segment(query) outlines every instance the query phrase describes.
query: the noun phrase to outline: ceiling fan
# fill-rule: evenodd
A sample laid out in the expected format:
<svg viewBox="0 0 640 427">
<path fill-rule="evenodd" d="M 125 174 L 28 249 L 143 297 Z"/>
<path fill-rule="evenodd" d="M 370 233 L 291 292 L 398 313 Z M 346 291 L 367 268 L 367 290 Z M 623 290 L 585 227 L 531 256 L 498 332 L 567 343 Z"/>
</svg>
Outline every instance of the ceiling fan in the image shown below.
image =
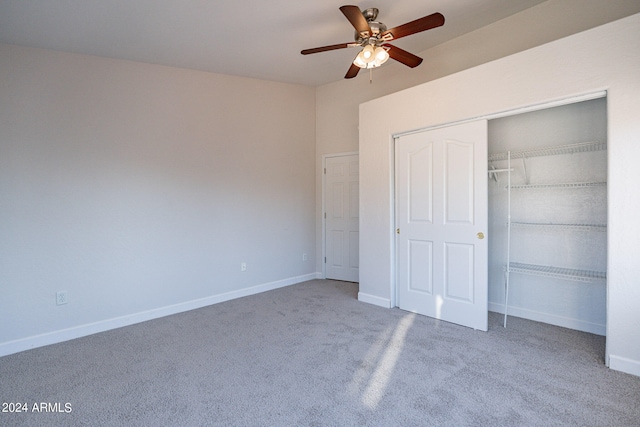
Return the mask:
<svg viewBox="0 0 640 427">
<path fill-rule="evenodd" d="M 441 13 L 434 13 L 399 26 L 389 29 L 383 23 L 376 21 L 378 13 L 378 8 L 371 8 L 361 11 L 358 6 L 346 5 L 339 8 L 355 29 L 355 42 L 338 44 L 302 50 L 301 54 L 305 55 L 351 47 L 359 47 L 363 48 L 351 65 L 345 76 L 346 79 L 355 77 L 361 68 L 371 69 L 379 66 L 391 58 L 413 68 L 419 65 L 423 59 L 411 53 L 392 45 L 387 42 L 444 25 L 445 18 Z"/>
</svg>

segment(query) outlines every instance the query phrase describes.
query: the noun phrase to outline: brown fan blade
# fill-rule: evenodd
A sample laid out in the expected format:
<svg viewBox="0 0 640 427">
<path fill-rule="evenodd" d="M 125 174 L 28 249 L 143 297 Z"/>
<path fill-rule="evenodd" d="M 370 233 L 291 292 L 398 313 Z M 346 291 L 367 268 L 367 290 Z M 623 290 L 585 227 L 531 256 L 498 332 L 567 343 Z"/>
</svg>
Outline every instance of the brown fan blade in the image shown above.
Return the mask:
<svg viewBox="0 0 640 427">
<path fill-rule="evenodd" d="M 390 29 L 384 32 L 380 36 L 380 40 L 389 41 L 393 40 L 437 27 L 444 25 L 445 19 L 441 13 L 435 13 L 430 15 Z"/>
<path fill-rule="evenodd" d="M 354 44 L 352 43 L 344 43 L 340 44 L 330 45 L 326 46 L 309 49 L 301 50 L 301 54 L 306 55 L 311 54 L 328 51 L 340 49 L 349 47 Z"/>
<path fill-rule="evenodd" d="M 361 68 L 352 63 L 344 78 L 346 79 L 350 79 L 356 77 L 360 69 Z"/>
<path fill-rule="evenodd" d="M 359 34 L 363 37 L 370 37 L 371 33 L 371 29 L 366 19 L 358 6 L 346 5 L 339 8 L 345 16 L 350 22 Z"/>
<path fill-rule="evenodd" d="M 422 63 L 423 59 L 411 53 L 390 44 L 386 43 L 382 46 L 389 48 L 388 53 L 391 58 L 404 64 L 412 68 L 416 67 Z"/>
</svg>

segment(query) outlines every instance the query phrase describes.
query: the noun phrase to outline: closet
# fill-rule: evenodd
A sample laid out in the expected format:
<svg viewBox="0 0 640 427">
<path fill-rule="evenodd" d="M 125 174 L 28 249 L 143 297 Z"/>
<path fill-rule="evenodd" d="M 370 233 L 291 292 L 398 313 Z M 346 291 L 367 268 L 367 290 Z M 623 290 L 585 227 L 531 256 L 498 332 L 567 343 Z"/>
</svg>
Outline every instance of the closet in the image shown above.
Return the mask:
<svg viewBox="0 0 640 427">
<path fill-rule="evenodd" d="M 489 309 L 507 315 L 521 317 L 598 334 L 605 335 L 606 315 L 607 215 L 607 160 L 606 97 L 593 100 L 489 120 L 488 168 L 499 172 L 489 173 Z"/>
</svg>

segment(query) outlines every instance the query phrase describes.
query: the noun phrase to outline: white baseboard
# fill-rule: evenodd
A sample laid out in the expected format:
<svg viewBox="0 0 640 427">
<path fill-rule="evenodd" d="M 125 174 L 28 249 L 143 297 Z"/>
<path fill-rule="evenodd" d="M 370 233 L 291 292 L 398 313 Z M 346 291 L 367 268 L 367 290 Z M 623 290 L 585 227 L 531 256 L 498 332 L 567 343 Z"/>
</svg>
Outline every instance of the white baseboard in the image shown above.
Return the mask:
<svg viewBox="0 0 640 427">
<path fill-rule="evenodd" d="M 0 357 L 30 349 L 58 343 L 77 338 L 150 320 L 200 308 L 211 305 L 288 286 L 317 278 L 318 272 L 271 282 L 247 288 L 172 305 L 88 324 L 81 325 L 66 329 L 6 342 L 0 344 Z"/>
<path fill-rule="evenodd" d="M 572 329 L 604 336 L 606 336 L 606 325 L 594 323 L 577 319 L 560 316 L 512 306 L 508 307 L 508 315 L 527 319 Z M 489 311 L 496 312 L 504 314 L 504 304 L 489 302 Z"/>
<path fill-rule="evenodd" d="M 637 376 L 640 376 L 640 361 L 613 355 L 609 355 L 609 368 L 615 370 Z"/>
<path fill-rule="evenodd" d="M 391 300 L 368 294 L 359 291 L 358 296 L 358 300 L 367 303 L 375 305 L 386 308 L 391 308 Z"/>
</svg>

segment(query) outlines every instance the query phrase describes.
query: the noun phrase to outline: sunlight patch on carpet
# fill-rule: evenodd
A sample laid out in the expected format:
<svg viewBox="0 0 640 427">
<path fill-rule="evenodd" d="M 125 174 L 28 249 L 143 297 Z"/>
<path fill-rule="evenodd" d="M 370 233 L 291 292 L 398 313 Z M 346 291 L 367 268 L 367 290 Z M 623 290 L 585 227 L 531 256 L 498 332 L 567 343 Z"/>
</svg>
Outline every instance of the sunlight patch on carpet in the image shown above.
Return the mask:
<svg viewBox="0 0 640 427">
<path fill-rule="evenodd" d="M 396 364 L 404 346 L 406 336 L 416 317 L 416 313 L 409 313 L 400 320 L 393 331 L 389 328 L 382 333 L 371 347 L 362 363 L 354 375 L 349 386 L 349 391 L 353 394 L 358 394 L 362 389 L 361 402 L 368 408 L 375 409 L 382 399 L 395 369 Z"/>
</svg>

